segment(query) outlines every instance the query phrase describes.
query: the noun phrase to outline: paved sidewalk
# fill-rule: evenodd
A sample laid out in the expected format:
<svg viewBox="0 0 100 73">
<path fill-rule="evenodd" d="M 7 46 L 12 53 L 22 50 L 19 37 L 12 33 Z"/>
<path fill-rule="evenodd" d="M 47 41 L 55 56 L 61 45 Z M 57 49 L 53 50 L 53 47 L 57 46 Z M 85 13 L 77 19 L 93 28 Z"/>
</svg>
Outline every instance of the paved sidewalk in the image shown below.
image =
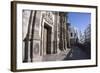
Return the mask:
<svg viewBox="0 0 100 73">
<path fill-rule="evenodd" d="M 57 54 L 52 54 L 46 55 L 42 57 L 42 61 L 59 61 L 64 60 L 64 59 L 70 51 L 72 49 L 67 49 L 67 50 L 63 52 L 63 50 L 61 53 Z"/>
</svg>

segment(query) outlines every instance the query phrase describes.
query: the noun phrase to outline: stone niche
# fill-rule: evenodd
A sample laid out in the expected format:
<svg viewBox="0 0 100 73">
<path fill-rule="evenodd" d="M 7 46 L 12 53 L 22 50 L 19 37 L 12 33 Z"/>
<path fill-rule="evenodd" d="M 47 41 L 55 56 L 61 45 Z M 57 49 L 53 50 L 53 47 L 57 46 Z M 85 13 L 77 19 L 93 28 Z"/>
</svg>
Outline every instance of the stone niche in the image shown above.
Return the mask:
<svg viewBox="0 0 100 73">
<path fill-rule="evenodd" d="M 46 11 L 43 13 L 43 17 L 48 23 L 53 25 L 53 16 L 52 12 L 48 11 Z"/>
</svg>

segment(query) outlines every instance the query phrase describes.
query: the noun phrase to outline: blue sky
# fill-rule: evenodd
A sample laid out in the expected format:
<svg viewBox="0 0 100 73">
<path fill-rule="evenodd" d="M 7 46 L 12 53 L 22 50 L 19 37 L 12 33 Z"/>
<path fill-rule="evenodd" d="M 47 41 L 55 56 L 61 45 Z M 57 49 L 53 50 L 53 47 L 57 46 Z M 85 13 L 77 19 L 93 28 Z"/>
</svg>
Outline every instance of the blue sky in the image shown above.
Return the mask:
<svg viewBox="0 0 100 73">
<path fill-rule="evenodd" d="M 84 13 L 80 12 L 82 13 L 76 12 L 69 12 L 68 15 L 68 20 L 70 24 L 71 22 L 71 25 L 77 28 L 83 32 L 85 28 L 86 28 L 88 24 L 91 24 L 91 13 Z"/>
</svg>

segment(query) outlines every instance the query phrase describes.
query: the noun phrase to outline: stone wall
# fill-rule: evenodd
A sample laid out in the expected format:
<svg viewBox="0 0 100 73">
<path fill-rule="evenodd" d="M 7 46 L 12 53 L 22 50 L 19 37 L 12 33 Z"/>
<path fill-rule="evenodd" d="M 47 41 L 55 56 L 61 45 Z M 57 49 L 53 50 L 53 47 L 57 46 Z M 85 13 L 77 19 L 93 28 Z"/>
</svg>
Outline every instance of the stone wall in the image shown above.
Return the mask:
<svg viewBox="0 0 100 73">
<path fill-rule="evenodd" d="M 63 51 L 67 49 L 67 33 L 66 35 L 67 29 L 67 24 L 66 26 L 67 21 L 66 17 L 66 13 L 62 12 L 58 12 L 44 11 L 40 11 L 28 10 L 24 10 L 22 16 L 23 14 L 23 20 L 22 18 L 23 22 L 23 62 L 29 62 L 38 61 L 42 61 L 43 54 L 44 55 L 53 54 L 57 54 L 58 52 Z M 44 28 L 46 27 L 48 31 L 48 35 L 47 33 L 48 36 L 46 37 L 48 41 L 47 42 L 45 45 L 48 47 L 45 50 L 44 45 Z"/>
</svg>

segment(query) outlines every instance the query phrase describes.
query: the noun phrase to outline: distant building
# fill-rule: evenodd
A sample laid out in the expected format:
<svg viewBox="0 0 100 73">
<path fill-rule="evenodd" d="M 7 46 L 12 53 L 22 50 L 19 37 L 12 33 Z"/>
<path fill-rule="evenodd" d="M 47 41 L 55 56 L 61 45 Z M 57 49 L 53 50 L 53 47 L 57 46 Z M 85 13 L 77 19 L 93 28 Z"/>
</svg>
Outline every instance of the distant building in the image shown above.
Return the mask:
<svg viewBox="0 0 100 73">
<path fill-rule="evenodd" d="M 22 31 L 23 35 L 22 37 L 23 39 L 23 62 L 30 62 L 37 61 L 41 61 L 43 56 L 45 55 L 52 54 L 56 54 L 63 51 L 67 50 L 67 37 L 66 39 L 67 35 L 66 33 L 67 31 L 67 30 L 66 26 L 67 28 L 66 22 L 67 24 L 67 16 L 66 18 L 67 13 L 63 12 L 59 12 L 43 11 L 39 11 L 27 10 L 23 10 L 22 15 L 23 13 L 22 17 L 23 23 L 23 33 Z M 74 35 L 75 37 L 75 34 Z"/>
<path fill-rule="evenodd" d="M 85 44 L 84 42 L 85 49 L 84 49 L 91 59 L 91 24 L 88 24 L 87 28 L 86 28 L 84 33 L 85 35 Z"/>
<path fill-rule="evenodd" d="M 78 42 L 78 33 L 76 28 L 70 25 L 72 24 L 68 23 L 67 22 L 68 29 L 67 34 L 68 32 L 68 38 L 67 36 L 68 43 L 67 44 L 69 48 L 75 46 Z"/>
<path fill-rule="evenodd" d="M 85 36 L 85 43 L 87 43 L 91 42 L 91 24 L 88 24 L 88 25 L 84 32 Z"/>
</svg>

